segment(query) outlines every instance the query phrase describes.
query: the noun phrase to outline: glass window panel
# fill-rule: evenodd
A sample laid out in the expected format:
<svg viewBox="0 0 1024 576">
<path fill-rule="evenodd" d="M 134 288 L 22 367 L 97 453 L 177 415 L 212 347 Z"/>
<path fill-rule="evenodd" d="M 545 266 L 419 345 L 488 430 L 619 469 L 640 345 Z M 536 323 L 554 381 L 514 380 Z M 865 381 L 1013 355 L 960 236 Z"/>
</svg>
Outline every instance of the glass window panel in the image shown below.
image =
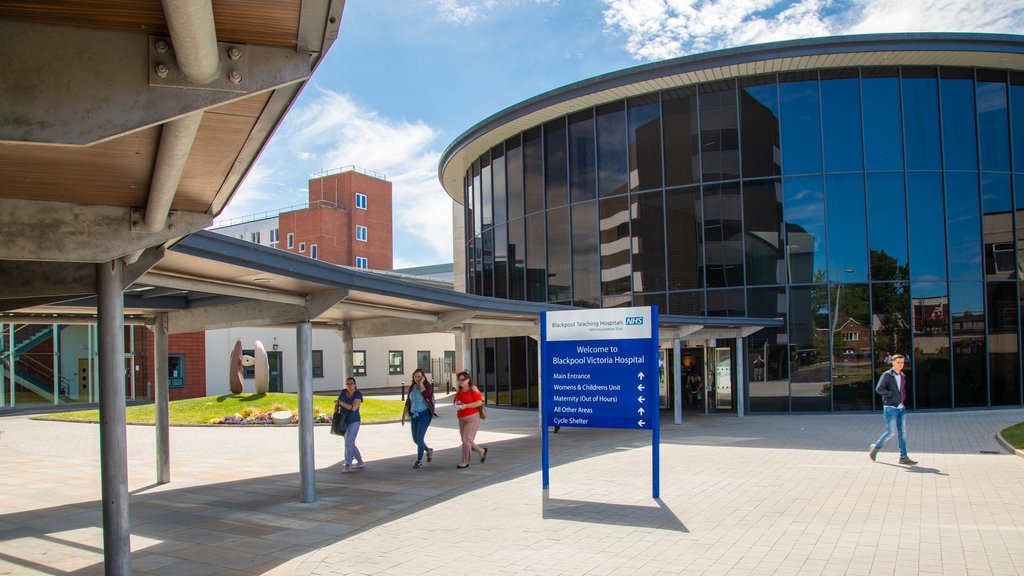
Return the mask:
<svg viewBox="0 0 1024 576">
<path fill-rule="evenodd" d="M 627 193 L 628 157 L 628 150 L 626 132 L 626 119 L 624 102 L 615 102 L 597 107 L 597 150 L 598 172 L 598 192 L 601 197 Z"/>
<path fill-rule="evenodd" d="M 632 305 L 637 306 L 650 306 L 658 309 L 659 314 L 667 314 L 667 295 L 663 292 L 657 292 L 655 293 L 638 293 L 634 295 L 634 301 Z"/>
<path fill-rule="evenodd" d="M 699 154 L 697 118 L 697 101 L 693 87 L 687 87 L 662 92 L 664 167 L 666 186 L 686 185 L 699 182 Z"/>
<path fill-rule="evenodd" d="M 476 222 L 476 216 L 475 203 L 476 201 L 471 168 L 467 173 L 464 179 L 464 197 L 466 210 L 464 223 L 466 230 L 465 237 L 469 239 L 473 238 L 479 230 L 479 226 Z"/>
<path fill-rule="evenodd" d="M 947 244 L 950 279 L 971 280 L 980 280 L 983 276 L 983 259 L 981 239 L 981 221 L 977 173 L 946 173 Z"/>
<path fill-rule="evenodd" d="M 734 184 L 711 184 L 705 186 L 703 195 L 704 217 L 705 276 L 708 287 L 719 287 L 742 286 L 744 275 L 742 217 L 742 207 L 739 183 Z"/>
<path fill-rule="evenodd" d="M 787 412 L 789 408 L 789 347 L 786 343 L 787 337 L 784 329 L 763 329 L 747 338 L 748 347 L 749 405 L 750 412 Z M 750 291 L 752 294 L 763 293 L 763 296 L 752 296 L 750 300 L 780 300 L 785 303 L 784 289 L 755 289 Z M 785 316 L 785 305 L 776 311 L 776 316 Z"/>
<path fill-rule="evenodd" d="M 508 339 L 509 359 L 508 365 L 511 397 L 510 406 L 527 407 L 529 373 L 526 337 L 513 337 Z"/>
<path fill-rule="evenodd" d="M 952 361 L 954 390 L 954 404 L 956 408 L 987 406 L 986 376 L 988 372 L 985 350 L 985 300 L 982 282 L 950 282 L 949 287 L 949 313 L 952 330 Z"/>
<path fill-rule="evenodd" d="M 1017 273 L 1017 254 L 1014 244 L 1012 197 L 1009 174 L 982 173 L 981 177 L 984 242 L 983 248 L 985 273 L 986 279 L 1014 279 Z"/>
<path fill-rule="evenodd" d="M 707 310 L 707 316 L 742 317 L 746 315 L 745 306 L 745 291 L 741 288 L 708 290 L 706 294 Z"/>
<path fill-rule="evenodd" d="M 826 172 L 863 171 L 863 145 L 861 131 L 861 114 L 859 80 L 854 77 L 850 78 L 822 80 L 820 88 L 821 92 L 821 105 L 824 164 Z"/>
<path fill-rule="evenodd" d="M 480 159 L 473 163 L 472 184 L 471 190 L 474 199 L 473 204 L 474 208 L 473 212 L 474 220 L 474 230 L 479 234 L 484 228 L 484 212 L 490 210 L 485 210 L 482 198 L 482 186 L 480 170 Z"/>
<path fill-rule="evenodd" d="M 1010 144 L 1009 139 L 1008 96 L 1005 72 L 979 70 L 977 74 L 976 97 L 978 113 L 978 123 L 981 169 L 985 170 L 1006 172 L 1010 170 Z"/>
<path fill-rule="evenodd" d="M 901 85 L 904 136 L 906 159 L 907 170 L 940 170 L 940 150 L 938 100 L 936 70 L 932 68 L 903 68 L 903 77 Z"/>
<path fill-rule="evenodd" d="M 786 282 L 785 262 L 785 252 L 782 245 L 783 231 L 782 192 L 781 181 L 773 180 L 746 182 L 743 187 L 743 196 L 747 285 L 783 284 Z"/>
<path fill-rule="evenodd" d="M 825 182 L 825 193 L 827 214 L 828 266 L 831 271 L 841 271 L 843 277 L 842 281 L 867 281 L 868 277 L 866 223 L 864 180 L 861 174 L 826 175 Z"/>
<path fill-rule="evenodd" d="M 600 268 L 597 204 L 596 200 L 575 205 L 571 207 L 572 229 L 572 245 L 571 249 L 573 274 L 573 305 L 581 307 L 600 308 Z"/>
<path fill-rule="evenodd" d="M 561 118 L 544 125 L 544 164 L 546 205 L 549 209 L 554 207 L 565 206 L 568 202 L 568 165 L 567 132 L 565 118 Z"/>
<path fill-rule="evenodd" d="M 977 141 L 973 78 L 971 69 L 952 69 L 944 68 L 941 70 L 940 93 L 942 125 L 942 141 L 944 168 L 948 170 L 977 170 Z"/>
<path fill-rule="evenodd" d="M 938 173 L 912 173 L 907 175 L 907 195 L 909 219 L 909 252 L 910 272 L 912 280 L 945 280 L 946 274 L 945 246 L 946 242 L 945 212 L 943 202 L 942 182 Z"/>
<path fill-rule="evenodd" d="M 824 282 L 826 265 L 825 252 L 825 210 L 822 177 L 798 177 L 783 179 L 784 209 L 788 264 L 787 269 L 791 283 L 799 283 Z"/>
<path fill-rule="evenodd" d="M 740 99 L 740 133 L 742 152 L 742 174 L 744 178 L 774 176 L 781 175 L 780 136 L 778 86 L 773 75 L 741 80 Z"/>
<path fill-rule="evenodd" d="M 543 302 L 547 300 L 547 276 L 545 218 L 543 212 L 526 216 L 526 281 L 527 291 L 526 296 L 528 301 Z"/>
<path fill-rule="evenodd" d="M 909 395 L 913 401 L 909 401 L 908 407 L 921 409 L 934 408 L 952 408 L 952 397 L 950 387 L 950 354 L 949 307 L 948 296 L 945 283 L 937 282 L 913 282 L 911 286 L 914 328 L 913 335 L 914 347 L 909 368 L 914 384 Z"/>
<path fill-rule="evenodd" d="M 573 203 L 596 199 L 596 150 L 593 108 L 569 116 L 569 150 L 570 196 Z"/>
<path fill-rule="evenodd" d="M 694 291 L 674 292 L 669 294 L 669 314 L 678 315 L 701 316 L 705 314 L 704 299 L 704 292 L 699 290 Z"/>
<path fill-rule="evenodd" d="M 508 298 L 508 223 L 503 223 L 495 226 L 494 231 L 494 297 L 503 299 Z"/>
<path fill-rule="evenodd" d="M 569 212 L 567 206 L 547 211 L 547 248 L 548 252 L 547 263 L 548 302 L 568 302 L 571 298 L 571 270 L 572 257 L 571 250 Z"/>
<path fill-rule="evenodd" d="M 779 87 L 780 111 L 782 122 L 781 140 L 783 164 L 783 174 L 790 175 L 799 174 L 820 173 L 822 169 L 821 120 L 820 118 L 818 84 L 816 79 L 808 80 L 781 82 Z"/>
<path fill-rule="evenodd" d="M 875 281 L 909 280 L 907 232 L 904 179 L 903 173 L 868 173 L 867 178 L 867 215 L 870 258 L 870 280 Z"/>
<path fill-rule="evenodd" d="M 1015 210 L 1017 258 L 1016 269 L 1016 277 L 1020 279 L 1024 278 L 1024 175 L 1014 175 Z"/>
<path fill-rule="evenodd" d="M 874 353 L 874 372 L 873 381 L 877 383 L 882 373 L 892 367 L 888 360 L 893 354 L 904 354 L 912 363 L 911 348 L 911 315 L 909 286 L 905 283 L 884 282 L 871 284 L 871 306 Z M 879 397 L 873 397 L 875 407 L 880 409 L 882 405 Z"/>
<path fill-rule="evenodd" d="M 1024 72 L 1010 72 L 1009 98 L 1010 102 L 1010 128 L 1012 147 L 1012 167 L 1015 172 L 1024 172 Z"/>
<path fill-rule="evenodd" d="M 521 218 L 509 222 L 508 231 L 508 264 L 510 268 L 509 279 L 509 298 L 515 300 L 525 300 L 526 288 L 525 289 L 526 267 L 525 252 L 526 247 L 524 229 L 525 221 Z"/>
<path fill-rule="evenodd" d="M 670 224 L 666 230 L 667 246 L 668 288 L 672 290 L 696 288 L 702 288 L 704 284 L 701 272 L 703 268 L 702 219 L 701 194 L 698 186 L 689 188 L 668 190 L 666 194 L 666 219 Z"/>
<path fill-rule="evenodd" d="M 500 145 L 492 149 L 491 156 L 493 203 L 493 221 L 495 225 L 507 223 L 508 217 L 506 187 L 506 168 L 503 147 Z"/>
<path fill-rule="evenodd" d="M 987 305 L 988 335 L 987 339 L 989 367 L 990 405 L 995 406 L 1020 405 L 1021 401 L 1020 387 L 1019 383 L 1021 364 L 1020 352 L 1017 345 L 1019 318 L 1018 303 L 1021 295 L 1016 282 L 989 282 L 987 286 Z"/>
<path fill-rule="evenodd" d="M 520 136 L 505 141 L 506 156 L 506 192 L 508 208 L 508 216 L 509 220 L 520 218 L 524 215 L 523 180 L 523 149 L 520 143 Z"/>
<path fill-rule="evenodd" d="M 633 237 L 632 245 L 633 292 L 647 292 L 664 291 L 666 287 L 665 215 L 663 198 L 660 192 L 631 195 L 631 228 Z"/>
<path fill-rule="evenodd" d="M 493 214 L 493 202 L 492 171 L 490 161 L 490 154 L 488 153 L 480 157 L 481 166 L 478 179 L 477 177 L 480 201 L 477 205 L 481 219 L 481 231 L 484 231 L 494 225 Z"/>
<path fill-rule="evenodd" d="M 823 283 L 809 286 L 793 287 L 790 291 L 789 321 L 791 408 L 793 412 L 812 411 L 826 411 L 830 409 L 829 336 L 828 289 Z"/>
<path fill-rule="evenodd" d="M 864 135 L 866 156 L 865 161 L 867 170 L 901 170 L 903 166 L 903 149 L 899 97 L 899 79 L 894 75 L 889 77 L 866 77 L 862 79 L 861 86 L 864 104 L 863 109 Z"/>
<path fill-rule="evenodd" d="M 530 214 L 542 211 L 545 205 L 544 194 L 543 150 L 541 137 L 543 132 L 539 126 L 524 133 L 523 137 L 524 189 L 525 208 L 526 214 Z"/>
<path fill-rule="evenodd" d="M 833 318 L 832 395 L 833 409 L 837 411 L 858 410 L 871 410 L 873 401 L 875 381 L 873 377 L 871 346 L 872 332 L 869 289 L 866 283 L 843 284 L 835 285 L 835 310 Z"/>
<path fill-rule="evenodd" d="M 480 237 L 481 242 L 477 245 L 482 248 L 478 264 L 481 270 L 480 278 L 481 282 L 480 287 L 482 296 L 494 296 L 493 276 L 494 268 L 494 234 L 493 227 L 483 232 Z"/>
<path fill-rule="evenodd" d="M 487 403 L 496 404 L 502 406 L 507 406 L 511 405 L 511 386 L 509 380 L 509 373 L 510 365 L 508 338 L 496 338 L 494 341 L 494 384 L 493 388 L 494 394 L 486 399 Z"/>
<path fill-rule="evenodd" d="M 732 180 L 739 177 L 738 128 L 738 110 L 735 84 L 730 80 L 699 85 L 700 133 L 700 147 L 702 179 L 706 181 Z"/>
<path fill-rule="evenodd" d="M 600 271 L 603 297 L 628 295 L 632 291 L 630 278 L 632 267 L 631 261 L 632 245 L 630 231 L 629 203 L 626 197 L 622 196 L 601 200 L 599 209 L 600 213 L 599 231 L 600 235 Z"/>
<path fill-rule="evenodd" d="M 627 106 L 630 191 L 648 190 L 662 187 L 661 142 L 661 113 L 658 93 L 629 99 Z"/>
</svg>

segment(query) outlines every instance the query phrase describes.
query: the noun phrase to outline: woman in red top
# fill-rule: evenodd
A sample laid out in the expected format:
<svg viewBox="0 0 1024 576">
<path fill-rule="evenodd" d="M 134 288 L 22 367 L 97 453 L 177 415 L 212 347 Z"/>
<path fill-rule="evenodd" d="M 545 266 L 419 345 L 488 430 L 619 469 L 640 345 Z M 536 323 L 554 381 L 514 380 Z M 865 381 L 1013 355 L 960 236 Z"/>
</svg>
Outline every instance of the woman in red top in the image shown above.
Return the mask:
<svg viewBox="0 0 1024 576">
<path fill-rule="evenodd" d="M 475 442 L 475 437 L 480 424 L 479 408 L 483 403 L 483 398 L 481 392 L 472 382 L 470 374 L 466 371 L 460 371 L 456 377 L 458 387 L 455 396 L 455 405 L 457 413 L 462 444 L 462 461 L 456 468 L 461 469 L 468 468 L 472 452 L 479 453 L 481 464 L 486 460 L 487 448 L 480 447 Z"/>
</svg>

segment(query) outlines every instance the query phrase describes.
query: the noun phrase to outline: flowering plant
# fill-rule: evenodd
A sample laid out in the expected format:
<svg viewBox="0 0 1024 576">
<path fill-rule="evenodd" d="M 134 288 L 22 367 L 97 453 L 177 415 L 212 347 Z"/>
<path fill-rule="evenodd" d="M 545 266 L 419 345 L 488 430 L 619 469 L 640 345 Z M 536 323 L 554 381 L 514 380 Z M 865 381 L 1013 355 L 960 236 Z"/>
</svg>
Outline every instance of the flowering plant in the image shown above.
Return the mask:
<svg viewBox="0 0 1024 576">
<path fill-rule="evenodd" d="M 223 417 L 212 422 L 216 424 L 247 425 L 273 424 L 272 413 L 283 410 L 288 410 L 285 406 L 275 405 L 267 409 L 261 409 L 253 407 L 248 407 L 240 413 L 236 413 L 230 416 Z M 331 415 L 320 408 L 314 406 L 313 413 L 313 423 L 331 423 Z M 291 423 L 295 424 L 298 420 L 298 410 L 290 410 L 291 414 Z"/>
</svg>

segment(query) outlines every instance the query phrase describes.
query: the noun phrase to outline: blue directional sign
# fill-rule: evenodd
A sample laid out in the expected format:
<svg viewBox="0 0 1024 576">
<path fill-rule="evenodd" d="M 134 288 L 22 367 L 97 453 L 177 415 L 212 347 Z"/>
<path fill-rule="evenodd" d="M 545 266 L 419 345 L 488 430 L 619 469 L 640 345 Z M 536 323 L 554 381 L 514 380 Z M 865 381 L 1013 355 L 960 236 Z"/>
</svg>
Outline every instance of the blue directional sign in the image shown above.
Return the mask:
<svg viewBox="0 0 1024 576">
<path fill-rule="evenodd" d="M 542 402 L 546 425 L 553 426 L 651 429 L 656 420 L 658 405 L 658 371 L 656 310 L 649 307 L 577 311 L 546 312 L 543 319 Z"/>
<path fill-rule="evenodd" d="M 541 406 L 544 425 L 542 436 L 542 482 L 545 489 L 549 486 L 548 426 L 616 428 L 651 430 L 652 436 L 653 498 L 659 498 L 659 362 L 657 309 L 650 306 L 593 310 L 543 312 L 541 322 Z"/>
</svg>

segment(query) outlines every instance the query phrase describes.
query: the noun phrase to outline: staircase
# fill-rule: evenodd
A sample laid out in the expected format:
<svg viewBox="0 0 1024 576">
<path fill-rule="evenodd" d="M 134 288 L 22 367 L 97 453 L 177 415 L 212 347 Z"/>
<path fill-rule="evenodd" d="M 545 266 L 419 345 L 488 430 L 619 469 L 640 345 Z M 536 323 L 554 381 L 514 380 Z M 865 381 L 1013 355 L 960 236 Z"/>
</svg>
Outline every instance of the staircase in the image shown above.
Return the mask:
<svg viewBox="0 0 1024 576">
<path fill-rule="evenodd" d="M 40 344 L 54 337 L 52 325 L 15 325 L 13 346 L 11 346 L 10 332 L 5 330 L 0 337 L 0 372 L 8 383 L 11 377 L 10 360 L 12 353 L 15 360 L 14 381 L 18 386 L 51 403 L 54 398 L 54 372 L 52 363 L 44 363 L 27 354 Z M 61 377 L 61 388 L 55 392 L 66 398 L 66 386 L 70 386 L 70 380 Z M 64 329 L 65 325 L 57 325 L 58 333 Z"/>
</svg>

